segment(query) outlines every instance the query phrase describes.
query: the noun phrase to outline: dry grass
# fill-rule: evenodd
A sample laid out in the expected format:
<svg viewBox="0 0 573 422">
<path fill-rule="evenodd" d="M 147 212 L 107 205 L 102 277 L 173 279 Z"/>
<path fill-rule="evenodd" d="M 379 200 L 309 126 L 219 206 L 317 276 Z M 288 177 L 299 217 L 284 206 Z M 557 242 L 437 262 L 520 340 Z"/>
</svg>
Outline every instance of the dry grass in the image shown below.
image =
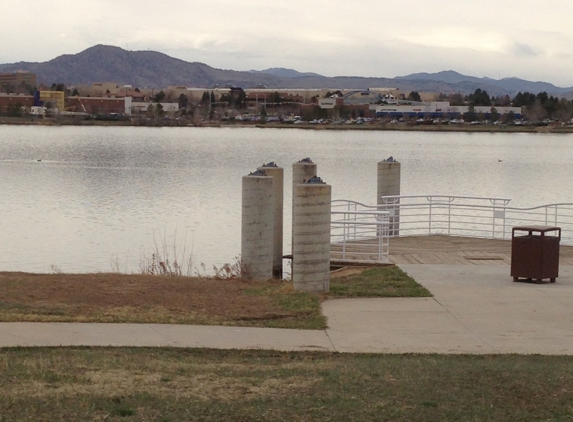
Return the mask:
<svg viewBox="0 0 573 422">
<path fill-rule="evenodd" d="M 0 350 L 0 421 L 114 421 L 119 420 L 142 421 L 358 421 L 569 421 L 573 419 L 573 362 L 570 357 L 548 356 L 516 356 L 371 355 L 324 353 L 288 353 L 265 351 L 238 351 L 135 348 L 27 348 Z"/>
<path fill-rule="evenodd" d="M 319 329 L 326 328 L 326 320 L 321 313 L 320 305 L 323 300 L 334 297 L 387 297 L 430 296 L 429 292 L 396 267 L 365 269 L 362 273 L 350 272 L 337 274 L 341 277 L 332 278 L 330 293 L 320 295 L 293 291 L 292 282 L 278 281 L 247 281 L 235 279 L 225 279 L 173 276 L 111 274 L 52 274 L 0 273 L 0 322 L 92 322 L 115 323 L 150 323 L 212 325 L 229 325 L 286 328 Z"/>
<path fill-rule="evenodd" d="M 298 390 L 308 388 L 319 382 L 319 378 L 309 379 L 301 376 L 291 377 L 287 380 L 265 379 L 255 385 L 246 379 L 214 373 L 206 373 L 186 375 L 179 374 L 171 367 L 162 368 L 160 372 L 134 373 L 124 369 L 108 370 L 92 370 L 83 372 L 81 376 L 67 381 L 65 374 L 51 374 L 48 380 L 24 382 L 3 392 L 6 397 L 13 399 L 22 396 L 27 396 L 34 399 L 51 400 L 64 396 L 104 395 L 109 396 L 143 394 L 156 395 L 164 398 L 174 394 L 179 398 L 200 400 L 206 402 L 211 400 L 230 401 L 242 396 L 276 397 L 282 394 L 291 394 Z"/>
<path fill-rule="evenodd" d="M 325 328 L 325 319 L 321 316 L 318 296 L 296 293 L 288 283 L 276 281 L 262 282 L 191 277 L 167 277 L 148 275 L 102 274 L 50 274 L 0 273 L 0 321 L 85 322 L 162 323 L 211 325 L 276 326 L 307 328 Z"/>
</svg>

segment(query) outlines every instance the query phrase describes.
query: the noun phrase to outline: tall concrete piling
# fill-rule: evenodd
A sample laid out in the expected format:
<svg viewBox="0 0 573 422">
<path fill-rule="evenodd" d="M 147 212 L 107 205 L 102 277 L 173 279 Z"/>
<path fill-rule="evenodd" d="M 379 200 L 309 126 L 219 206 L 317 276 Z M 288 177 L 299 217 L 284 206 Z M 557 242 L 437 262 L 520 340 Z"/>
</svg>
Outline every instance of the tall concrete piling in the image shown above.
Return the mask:
<svg viewBox="0 0 573 422">
<path fill-rule="evenodd" d="M 329 290 L 330 274 L 330 240 L 331 218 L 331 186 L 324 183 L 319 177 L 313 177 L 304 183 L 296 184 L 294 188 L 293 259 L 292 279 L 295 290 L 316 292 Z"/>
<path fill-rule="evenodd" d="M 292 181 L 292 223 L 291 227 L 294 227 L 294 215 L 295 193 L 295 185 L 303 183 L 306 181 L 317 175 L 317 164 L 307 157 L 293 164 Z M 292 234 L 294 231 L 291 234 L 291 249 L 294 244 Z M 294 267 L 294 260 L 291 265 Z"/>
<path fill-rule="evenodd" d="M 293 199 L 294 197 L 294 186 L 298 184 L 303 183 L 308 180 L 317 175 L 317 164 L 313 162 L 310 158 L 305 158 L 293 164 Z"/>
<path fill-rule="evenodd" d="M 388 210 L 390 213 L 390 224 L 389 231 L 390 236 L 394 236 L 399 234 L 399 200 L 397 200 L 395 204 L 385 204 L 380 197 L 387 196 L 400 195 L 401 164 L 391 156 L 388 159 L 378 162 L 377 195 L 377 204 L 380 206 L 378 210 Z"/>
<path fill-rule="evenodd" d="M 274 222 L 273 245 L 273 277 L 281 279 L 283 270 L 283 213 L 284 191 L 284 168 L 278 167 L 276 163 L 270 162 L 271 163 L 264 164 L 257 169 L 263 171 L 274 179 L 273 185 L 274 187 Z"/>
<path fill-rule="evenodd" d="M 271 279 L 273 271 L 273 251 L 275 206 L 274 189 L 274 178 L 268 175 L 263 171 L 258 171 L 242 177 L 242 221 L 241 244 L 242 277 L 246 279 L 262 280 Z"/>
</svg>

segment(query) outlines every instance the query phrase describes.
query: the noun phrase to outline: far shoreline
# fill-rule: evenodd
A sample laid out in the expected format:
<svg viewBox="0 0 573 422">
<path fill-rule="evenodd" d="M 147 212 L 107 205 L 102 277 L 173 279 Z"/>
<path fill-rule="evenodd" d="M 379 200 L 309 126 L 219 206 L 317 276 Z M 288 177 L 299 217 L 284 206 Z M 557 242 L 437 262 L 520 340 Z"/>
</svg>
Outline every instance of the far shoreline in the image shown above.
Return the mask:
<svg viewBox="0 0 573 422">
<path fill-rule="evenodd" d="M 385 131 L 420 132 L 455 132 L 478 133 L 539 133 L 564 134 L 573 133 L 573 126 L 561 125 L 538 126 L 532 125 L 484 125 L 456 124 L 414 125 L 404 123 L 392 124 L 374 121 L 362 124 L 310 124 L 256 123 L 203 122 L 196 124 L 189 121 L 163 120 L 142 121 L 138 120 L 113 121 L 95 120 L 79 120 L 71 118 L 42 119 L 27 117 L 23 118 L 7 117 L 0 117 L 0 125 L 15 126 L 75 126 L 90 127 L 94 126 L 101 127 L 182 127 L 199 128 L 203 127 L 216 128 L 233 128 L 288 129 L 348 131 Z"/>
</svg>

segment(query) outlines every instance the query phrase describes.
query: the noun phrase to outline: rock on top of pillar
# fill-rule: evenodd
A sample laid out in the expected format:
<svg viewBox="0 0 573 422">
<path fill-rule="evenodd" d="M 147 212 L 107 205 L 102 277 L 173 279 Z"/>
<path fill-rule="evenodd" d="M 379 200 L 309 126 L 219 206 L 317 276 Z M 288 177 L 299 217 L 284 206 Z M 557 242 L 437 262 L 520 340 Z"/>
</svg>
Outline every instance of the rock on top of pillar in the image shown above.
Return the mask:
<svg viewBox="0 0 573 422">
<path fill-rule="evenodd" d="M 248 176 L 252 176 L 259 177 L 268 176 L 265 170 L 263 169 L 257 169 L 257 170 L 248 174 Z"/>
</svg>

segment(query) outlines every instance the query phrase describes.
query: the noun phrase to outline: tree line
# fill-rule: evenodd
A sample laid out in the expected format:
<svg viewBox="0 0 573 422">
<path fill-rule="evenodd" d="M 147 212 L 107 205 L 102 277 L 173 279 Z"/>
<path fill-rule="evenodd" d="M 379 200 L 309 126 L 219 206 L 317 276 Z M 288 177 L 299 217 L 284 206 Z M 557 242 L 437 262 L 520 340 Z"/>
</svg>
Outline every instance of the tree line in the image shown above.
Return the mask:
<svg viewBox="0 0 573 422">
<path fill-rule="evenodd" d="M 541 92 L 536 94 L 528 92 L 518 92 L 512 99 L 508 95 L 500 96 L 491 96 L 484 90 L 478 88 L 472 93 L 465 96 L 459 93 L 452 93 L 447 95 L 443 93 L 439 94 L 438 101 L 449 101 L 451 105 L 486 106 L 495 107 L 506 106 L 521 107 L 523 111 L 523 115 L 531 121 L 536 122 L 542 121 L 546 119 L 553 119 L 563 121 L 567 121 L 573 119 L 573 101 L 549 95 L 545 92 Z"/>
</svg>

